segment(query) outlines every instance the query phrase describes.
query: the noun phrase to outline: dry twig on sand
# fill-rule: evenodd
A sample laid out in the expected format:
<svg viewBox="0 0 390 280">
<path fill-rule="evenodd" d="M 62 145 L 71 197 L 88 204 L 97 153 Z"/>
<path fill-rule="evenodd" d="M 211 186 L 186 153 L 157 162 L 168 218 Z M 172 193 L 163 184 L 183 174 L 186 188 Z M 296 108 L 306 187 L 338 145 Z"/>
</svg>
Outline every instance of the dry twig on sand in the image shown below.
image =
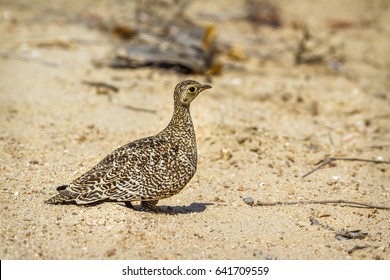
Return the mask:
<svg viewBox="0 0 390 280">
<path fill-rule="evenodd" d="M 373 208 L 377 209 L 390 210 L 390 206 L 376 205 L 365 203 L 352 201 L 342 200 L 307 200 L 305 201 L 301 201 L 283 202 L 279 201 L 275 202 L 263 202 L 259 201 L 255 204 L 253 205 L 260 206 L 265 206 L 286 205 L 307 204 L 341 204 L 358 207 L 359 206 L 366 208 Z"/>
<path fill-rule="evenodd" d="M 302 178 L 304 178 L 323 167 L 324 166 L 331 163 L 332 162 L 337 160 L 350 161 L 355 161 L 368 162 L 378 164 L 390 164 L 390 161 L 378 160 L 363 159 L 357 158 L 348 158 L 334 157 L 330 157 L 332 158 L 327 158 L 319 162 L 316 167 L 303 175 L 302 174 Z"/>
</svg>

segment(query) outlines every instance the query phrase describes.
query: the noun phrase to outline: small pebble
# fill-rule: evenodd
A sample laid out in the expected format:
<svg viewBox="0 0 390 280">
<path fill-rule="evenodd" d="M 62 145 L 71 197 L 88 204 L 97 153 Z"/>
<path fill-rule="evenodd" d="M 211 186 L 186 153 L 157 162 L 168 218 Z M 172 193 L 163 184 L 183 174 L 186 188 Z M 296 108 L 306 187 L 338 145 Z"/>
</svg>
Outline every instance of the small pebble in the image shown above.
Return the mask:
<svg viewBox="0 0 390 280">
<path fill-rule="evenodd" d="M 254 249 L 253 251 L 253 255 L 254 257 L 258 257 L 262 255 L 262 251 L 258 249 Z"/>
<path fill-rule="evenodd" d="M 253 198 L 249 197 L 247 197 L 242 200 L 247 204 L 251 206 L 255 203 L 254 202 Z"/>
<path fill-rule="evenodd" d="M 244 136 L 238 136 L 237 139 L 236 139 L 239 144 L 242 144 L 248 140 L 248 137 Z"/>
<path fill-rule="evenodd" d="M 318 150 L 318 146 L 314 144 L 310 143 L 309 148 L 310 149 L 315 151 Z"/>
<path fill-rule="evenodd" d="M 221 158 L 224 160 L 230 160 L 228 159 L 232 158 L 232 151 L 230 149 L 224 148 L 222 149 L 221 150 Z"/>
<path fill-rule="evenodd" d="M 334 59 L 333 59 L 328 62 L 328 67 L 335 71 L 339 72 L 343 72 L 342 73 L 346 71 L 346 67 L 340 62 Z"/>
<path fill-rule="evenodd" d="M 314 218 L 310 218 L 310 224 L 313 225 L 319 225 L 320 224 L 318 220 Z"/>
<path fill-rule="evenodd" d="M 114 247 L 113 249 L 107 250 L 106 254 L 108 258 L 109 257 L 114 256 L 116 254 L 116 250 Z"/>
</svg>

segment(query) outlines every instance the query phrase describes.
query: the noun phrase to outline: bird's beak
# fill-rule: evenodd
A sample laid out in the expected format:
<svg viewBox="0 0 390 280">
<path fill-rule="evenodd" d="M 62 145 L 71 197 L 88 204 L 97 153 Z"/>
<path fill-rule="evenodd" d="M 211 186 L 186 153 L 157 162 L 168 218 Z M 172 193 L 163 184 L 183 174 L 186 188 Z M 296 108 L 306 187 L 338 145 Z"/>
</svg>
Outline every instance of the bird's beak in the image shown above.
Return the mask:
<svg viewBox="0 0 390 280">
<path fill-rule="evenodd" d="M 207 84 L 203 84 L 198 88 L 200 89 L 199 93 L 204 90 L 212 88 L 212 86 Z"/>
</svg>

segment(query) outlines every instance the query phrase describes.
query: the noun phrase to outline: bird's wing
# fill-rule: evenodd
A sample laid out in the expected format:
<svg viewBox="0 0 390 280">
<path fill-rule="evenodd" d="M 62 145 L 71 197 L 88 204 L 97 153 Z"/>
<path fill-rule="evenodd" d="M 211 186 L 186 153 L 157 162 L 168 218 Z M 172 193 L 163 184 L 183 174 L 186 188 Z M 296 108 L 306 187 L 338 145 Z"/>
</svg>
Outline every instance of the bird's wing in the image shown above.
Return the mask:
<svg viewBox="0 0 390 280">
<path fill-rule="evenodd" d="M 124 188 L 128 188 L 136 189 L 137 185 L 144 184 L 147 174 L 157 173 L 161 172 L 159 166 L 163 162 L 168 163 L 174 161 L 178 154 L 178 146 L 160 138 L 152 137 L 147 137 L 133 142 L 123 146 L 114 151 L 106 157 L 93 168 L 75 180 L 69 186 L 68 190 L 77 193 L 88 193 L 96 191 L 101 195 L 103 191 L 107 197 L 119 191 L 124 191 Z"/>
</svg>

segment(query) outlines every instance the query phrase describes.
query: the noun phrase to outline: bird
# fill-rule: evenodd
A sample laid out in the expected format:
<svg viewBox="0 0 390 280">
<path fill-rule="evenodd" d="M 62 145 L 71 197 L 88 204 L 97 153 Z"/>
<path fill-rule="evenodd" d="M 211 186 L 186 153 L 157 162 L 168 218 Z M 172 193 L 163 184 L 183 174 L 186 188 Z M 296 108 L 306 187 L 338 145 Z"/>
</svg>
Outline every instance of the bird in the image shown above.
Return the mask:
<svg viewBox="0 0 390 280">
<path fill-rule="evenodd" d="M 168 198 L 180 192 L 194 176 L 197 168 L 197 149 L 195 131 L 190 112 L 190 103 L 203 91 L 213 87 L 209 85 L 200 83 L 194 80 L 185 80 L 177 84 L 174 90 L 173 98 L 174 108 L 171 120 L 163 130 L 153 136 L 142 138 L 121 146 L 109 154 L 94 167 L 70 183 L 56 188 L 57 194 L 45 201 L 49 204 L 62 204 L 73 203 L 81 205 L 107 201 L 124 202 L 127 207 L 136 210 L 131 202 L 140 201 L 141 208 L 148 211 L 162 211 L 156 205 L 160 199 Z"/>
</svg>

